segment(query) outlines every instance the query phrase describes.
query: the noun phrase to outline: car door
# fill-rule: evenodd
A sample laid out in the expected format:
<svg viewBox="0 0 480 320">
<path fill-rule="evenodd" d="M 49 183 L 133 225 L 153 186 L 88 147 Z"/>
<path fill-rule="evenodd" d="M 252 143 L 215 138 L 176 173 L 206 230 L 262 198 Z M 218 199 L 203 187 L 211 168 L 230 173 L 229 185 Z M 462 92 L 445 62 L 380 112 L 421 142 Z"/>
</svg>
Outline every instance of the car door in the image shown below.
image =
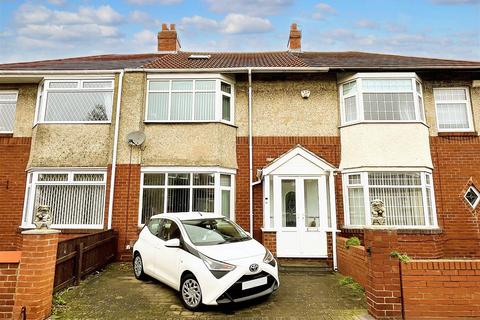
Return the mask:
<svg viewBox="0 0 480 320">
<path fill-rule="evenodd" d="M 158 235 L 161 231 L 163 220 L 156 218 L 149 221 L 146 227 L 142 232 L 141 236 L 143 243 L 141 254 L 143 262 L 145 272 L 150 275 L 156 277 L 155 259 L 158 243 Z"/>
<path fill-rule="evenodd" d="M 169 240 L 177 238 L 182 242 L 181 232 L 176 222 L 169 219 L 163 219 L 164 221 L 158 238 L 160 242 L 157 248 L 155 259 L 155 264 L 157 268 L 161 273 L 162 280 L 169 285 L 175 288 L 179 288 L 179 280 L 180 276 L 179 266 L 180 256 L 182 253 L 182 248 L 165 247 L 165 243 Z"/>
</svg>

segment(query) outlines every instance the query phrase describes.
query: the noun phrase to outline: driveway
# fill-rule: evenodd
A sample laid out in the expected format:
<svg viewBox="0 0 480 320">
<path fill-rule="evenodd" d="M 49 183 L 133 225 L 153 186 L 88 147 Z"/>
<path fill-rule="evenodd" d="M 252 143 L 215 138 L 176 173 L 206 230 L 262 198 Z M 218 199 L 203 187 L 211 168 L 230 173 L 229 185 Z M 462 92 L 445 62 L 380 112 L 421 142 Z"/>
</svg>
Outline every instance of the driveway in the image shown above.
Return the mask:
<svg viewBox="0 0 480 320">
<path fill-rule="evenodd" d="M 175 292 L 168 287 L 154 280 L 143 282 L 136 280 L 133 275 L 130 264 L 122 263 L 113 263 L 102 272 L 89 277 L 77 287 L 71 288 L 55 296 L 55 305 L 53 319 L 206 319 L 355 319 L 368 318 L 362 292 L 340 284 L 341 275 L 334 274 L 280 273 L 281 287 L 269 298 L 241 304 L 218 307 L 206 307 L 200 312 L 193 313 L 183 308 Z"/>
</svg>

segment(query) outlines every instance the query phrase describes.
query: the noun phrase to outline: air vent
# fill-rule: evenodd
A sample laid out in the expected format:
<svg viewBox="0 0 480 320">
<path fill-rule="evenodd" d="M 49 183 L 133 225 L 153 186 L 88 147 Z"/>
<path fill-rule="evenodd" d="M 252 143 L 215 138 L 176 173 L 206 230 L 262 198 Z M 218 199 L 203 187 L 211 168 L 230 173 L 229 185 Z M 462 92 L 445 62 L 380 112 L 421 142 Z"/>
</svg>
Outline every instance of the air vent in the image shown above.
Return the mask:
<svg viewBox="0 0 480 320">
<path fill-rule="evenodd" d="M 194 54 L 191 55 L 187 58 L 190 59 L 208 59 L 212 56 L 210 55 Z"/>
</svg>

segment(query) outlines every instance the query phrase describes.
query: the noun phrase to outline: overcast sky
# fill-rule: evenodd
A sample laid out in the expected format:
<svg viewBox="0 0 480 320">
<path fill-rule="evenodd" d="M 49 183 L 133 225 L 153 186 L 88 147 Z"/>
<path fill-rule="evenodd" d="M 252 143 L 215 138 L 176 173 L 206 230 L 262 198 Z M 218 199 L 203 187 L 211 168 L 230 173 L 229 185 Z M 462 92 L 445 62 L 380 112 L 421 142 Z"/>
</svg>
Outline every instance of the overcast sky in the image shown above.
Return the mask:
<svg viewBox="0 0 480 320">
<path fill-rule="evenodd" d="M 348 0 L 326 1 L 260 0 L 131 0 L 108 1 L 86 0 L 72 1 L 62 0 L 26 1 L 0 0 L 0 63 L 113 53 L 137 53 L 154 52 L 156 48 L 156 34 L 162 23 L 176 23 L 183 51 L 269 51 L 286 49 L 289 27 L 292 22 L 297 22 L 303 33 L 302 44 L 304 51 L 344 51 L 351 50 L 461 59 L 480 60 L 480 0 Z"/>
</svg>

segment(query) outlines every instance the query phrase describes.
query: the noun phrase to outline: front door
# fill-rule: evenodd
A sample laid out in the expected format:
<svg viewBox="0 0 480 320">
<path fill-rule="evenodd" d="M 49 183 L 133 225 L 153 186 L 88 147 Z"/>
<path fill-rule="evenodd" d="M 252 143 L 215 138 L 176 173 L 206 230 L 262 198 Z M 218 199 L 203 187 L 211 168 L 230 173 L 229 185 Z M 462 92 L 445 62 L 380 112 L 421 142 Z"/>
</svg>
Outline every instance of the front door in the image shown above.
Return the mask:
<svg viewBox="0 0 480 320">
<path fill-rule="evenodd" d="M 327 199 L 326 176 L 298 177 L 291 177 L 273 176 L 274 197 L 275 225 L 277 232 L 277 255 L 280 257 L 327 257 L 327 241 L 326 230 L 328 221 L 327 218 Z"/>
</svg>

